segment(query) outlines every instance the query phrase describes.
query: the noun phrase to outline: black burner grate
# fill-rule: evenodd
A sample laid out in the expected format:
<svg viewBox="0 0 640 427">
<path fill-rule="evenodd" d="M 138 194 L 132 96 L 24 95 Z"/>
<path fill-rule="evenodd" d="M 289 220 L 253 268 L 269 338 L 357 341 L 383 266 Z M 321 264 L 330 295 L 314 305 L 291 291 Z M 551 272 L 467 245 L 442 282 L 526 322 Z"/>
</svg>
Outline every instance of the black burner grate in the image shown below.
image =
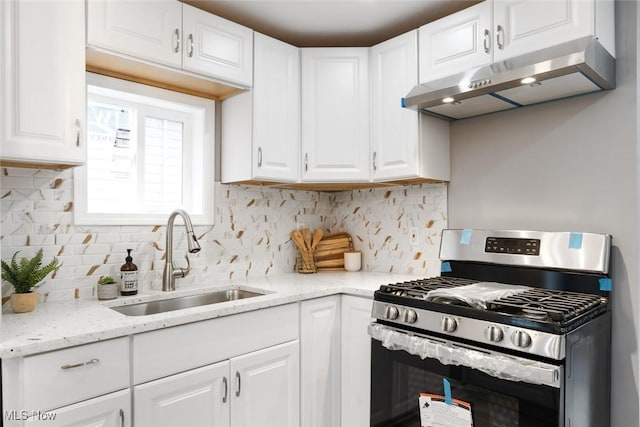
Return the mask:
<svg viewBox="0 0 640 427">
<path fill-rule="evenodd" d="M 380 292 L 397 296 L 420 299 L 426 299 L 426 295 L 429 291 L 442 288 L 450 288 L 468 285 L 478 282 L 474 280 L 452 277 L 435 277 L 420 280 L 410 281 L 387 285 L 382 285 L 380 288 Z"/>
<path fill-rule="evenodd" d="M 493 301 L 488 304 L 488 310 L 511 314 L 538 320 L 548 320 L 562 322 L 569 321 L 603 304 L 602 298 L 596 295 L 570 292 L 541 289 L 531 289 L 519 294 L 503 298 Z"/>
<path fill-rule="evenodd" d="M 568 323 L 593 310 L 601 311 L 607 307 L 607 299 L 598 295 L 539 288 L 532 288 L 521 293 L 512 296 L 501 298 L 488 302 L 485 310 L 519 318 L 523 318 L 535 321 Z M 386 285 L 382 285 L 379 290 L 380 293 L 402 298 L 426 301 L 427 293 L 432 290 L 470 285 L 479 282 L 477 280 L 455 277 L 434 277 L 424 279 Z M 460 305 L 460 302 L 447 301 L 443 298 L 430 301 L 435 304 L 453 304 Z M 406 305 L 412 305 L 408 300 Z"/>
</svg>

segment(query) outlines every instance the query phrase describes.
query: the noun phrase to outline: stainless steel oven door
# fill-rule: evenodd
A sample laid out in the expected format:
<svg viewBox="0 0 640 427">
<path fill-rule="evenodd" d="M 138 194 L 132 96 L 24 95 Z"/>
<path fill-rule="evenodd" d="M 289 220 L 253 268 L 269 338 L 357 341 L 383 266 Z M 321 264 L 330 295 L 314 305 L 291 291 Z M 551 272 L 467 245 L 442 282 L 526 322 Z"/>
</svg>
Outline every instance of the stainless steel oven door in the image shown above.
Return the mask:
<svg viewBox="0 0 640 427">
<path fill-rule="evenodd" d="M 471 403 L 474 427 L 564 427 L 563 365 L 549 364 L 499 353 L 492 353 L 480 348 L 463 345 L 433 337 L 405 333 L 385 325 L 375 323 L 369 326 L 369 333 L 372 337 L 371 394 L 371 426 L 411 426 L 420 427 L 418 398 L 420 393 L 444 394 L 443 383 L 445 379 L 451 388 L 451 397 Z"/>
</svg>

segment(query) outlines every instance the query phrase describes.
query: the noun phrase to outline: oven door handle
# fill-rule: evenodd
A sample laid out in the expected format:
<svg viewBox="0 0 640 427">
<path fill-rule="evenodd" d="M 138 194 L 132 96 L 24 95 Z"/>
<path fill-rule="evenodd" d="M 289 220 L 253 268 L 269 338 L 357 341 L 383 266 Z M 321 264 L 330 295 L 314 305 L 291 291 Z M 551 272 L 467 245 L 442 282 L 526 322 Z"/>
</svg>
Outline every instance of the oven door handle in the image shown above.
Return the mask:
<svg viewBox="0 0 640 427">
<path fill-rule="evenodd" d="M 511 381 L 520 381 L 528 383 L 545 385 L 560 389 L 563 376 L 563 367 L 528 359 L 489 351 L 471 346 L 463 346 L 453 342 L 415 334 L 410 334 L 381 324 L 373 323 L 368 326 L 368 333 L 372 338 L 381 342 L 384 347 L 390 350 L 402 350 L 425 359 L 429 358 L 436 359 L 445 365 L 460 365 L 481 371 L 495 377 Z"/>
</svg>

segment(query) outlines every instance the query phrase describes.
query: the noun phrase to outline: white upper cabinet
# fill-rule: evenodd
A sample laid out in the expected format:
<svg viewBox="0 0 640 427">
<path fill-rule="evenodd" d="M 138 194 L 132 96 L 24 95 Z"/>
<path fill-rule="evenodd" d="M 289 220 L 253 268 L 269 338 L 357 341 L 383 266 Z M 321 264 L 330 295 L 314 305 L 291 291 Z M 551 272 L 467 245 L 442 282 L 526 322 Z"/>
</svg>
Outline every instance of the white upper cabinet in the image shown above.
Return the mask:
<svg viewBox="0 0 640 427">
<path fill-rule="evenodd" d="M 302 146 L 302 182 L 369 182 L 369 91 L 368 48 L 306 48 L 301 50 Z"/>
<path fill-rule="evenodd" d="M 84 2 L 74 1 L 57 2 L 45 1 L 21 1 L 0 1 L 0 61 L 2 65 L 0 76 L 0 159 L 1 165 L 38 165 L 44 167 L 64 167 L 83 164 L 86 159 L 85 130 L 86 104 L 85 71 Z"/>
<path fill-rule="evenodd" d="M 300 139 L 300 64 L 298 48 L 255 32 L 254 49 L 254 84 L 252 90 L 227 99 L 222 102 L 222 182 L 226 183 L 256 180 L 264 180 L 278 182 L 295 182 L 299 181 Z"/>
<path fill-rule="evenodd" d="M 614 2 L 610 0 L 488 0 L 420 27 L 420 82 L 427 82 L 451 75 L 468 71 L 479 66 L 486 65 L 588 36 L 595 36 L 610 53 L 615 57 L 614 40 Z"/>
<path fill-rule="evenodd" d="M 595 0 L 494 0 L 494 21 L 495 41 L 494 60 L 499 61 L 530 52 L 550 47 L 565 41 L 574 40 L 586 36 L 595 35 Z"/>
<path fill-rule="evenodd" d="M 420 82 L 427 82 L 480 66 L 490 64 L 492 60 L 492 0 L 488 0 L 423 26 L 419 28 L 420 62 Z"/>
<path fill-rule="evenodd" d="M 418 82 L 418 31 L 415 30 L 379 44 L 371 48 L 371 82 L 372 94 L 371 111 L 372 177 L 373 181 L 383 181 L 418 178 L 440 180 L 449 180 L 449 123 L 439 119 L 422 117 L 417 111 L 401 108 L 401 100 Z"/>
<path fill-rule="evenodd" d="M 87 16 L 88 45 L 99 47 L 135 57 L 179 68 L 182 64 L 182 4 L 174 0 L 144 1 L 126 1 L 92 0 L 88 2 Z"/>
<path fill-rule="evenodd" d="M 253 30 L 188 5 L 184 4 L 182 13 L 184 42 L 183 53 L 183 69 L 198 73 L 211 75 L 226 81 L 248 87 L 252 86 L 253 60 Z"/>
<path fill-rule="evenodd" d="M 88 45 L 132 58 L 139 59 L 195 73 L 244 87 L 250 87 L 252 83 L 253 33 L 250 29 L 175 0 L 143 1 L 124 1 L 92 0 L 88 2 L 87 23 Z M 95 60 L 91 57 L 91 62 L 101 67 L 110 68 L 109 62 Z"/>
</svg>

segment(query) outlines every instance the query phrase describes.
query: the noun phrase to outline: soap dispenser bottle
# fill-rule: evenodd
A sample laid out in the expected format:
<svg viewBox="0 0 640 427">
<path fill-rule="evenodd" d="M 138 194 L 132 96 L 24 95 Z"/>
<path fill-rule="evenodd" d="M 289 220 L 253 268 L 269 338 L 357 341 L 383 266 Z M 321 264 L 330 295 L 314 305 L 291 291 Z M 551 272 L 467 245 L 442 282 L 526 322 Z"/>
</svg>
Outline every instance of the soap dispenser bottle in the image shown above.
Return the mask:
<svg viewBox="0 0 640 427">
<path fill-rule="evenodd" d="M 121 287 L 120 291 L 121 295 L 126 296 L 136 295 L 138 291 L 138 268 L 132 261 L 131 253 L 132 249 L 127 249 L 128 254 L 125 259 L 126 263 L 122 265 L 120 269 L 121 273 Z"/>
</svg>

